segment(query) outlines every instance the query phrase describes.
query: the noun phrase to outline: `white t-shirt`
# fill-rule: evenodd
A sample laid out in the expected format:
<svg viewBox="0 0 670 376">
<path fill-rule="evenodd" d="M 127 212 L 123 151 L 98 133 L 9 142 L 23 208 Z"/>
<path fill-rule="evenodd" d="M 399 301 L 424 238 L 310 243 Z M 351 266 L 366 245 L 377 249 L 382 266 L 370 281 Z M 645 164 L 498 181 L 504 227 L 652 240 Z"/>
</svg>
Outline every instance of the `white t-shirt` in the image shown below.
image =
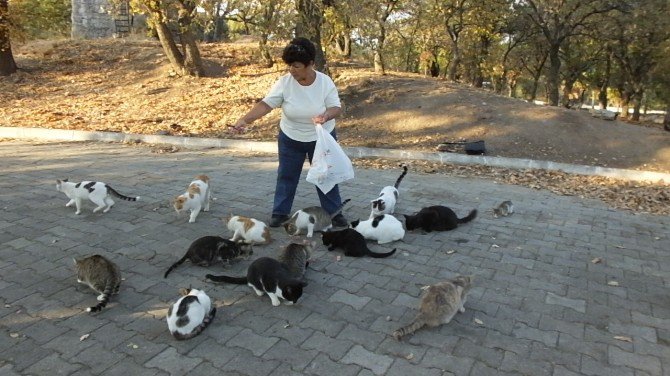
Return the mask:
<svg viewBox="0 0 670 376">
<path fill-rule="evenodd" d="M 316 134 L 314 125 L 311 118 L 324 113 L 327 108 L 334 107 L 342 107 L 335 84 L 330 77 L 316 70 L 316 79 L 310 86 L 302 86 L 289 74 L 280 77 L 263 100 L 271 109 L 282 107 L 282 114 L 280 122 L 280 128 L 291 139 L 302 142 L 316 141 Z M 323 124 L 325 130 L 331 133 L 335 126 L 335 120 L 333 119 Z"/>
</svg>

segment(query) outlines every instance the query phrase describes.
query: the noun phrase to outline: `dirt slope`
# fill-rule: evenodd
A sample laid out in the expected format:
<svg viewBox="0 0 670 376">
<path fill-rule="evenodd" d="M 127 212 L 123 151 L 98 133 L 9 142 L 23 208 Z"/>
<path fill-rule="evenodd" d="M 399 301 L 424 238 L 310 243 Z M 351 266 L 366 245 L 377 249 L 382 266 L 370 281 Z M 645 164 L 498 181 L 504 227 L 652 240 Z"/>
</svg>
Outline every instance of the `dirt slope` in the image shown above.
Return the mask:
<svg viewBox="0 0 670 376">
<path fill-rule="evenodd" d="M 24 70 L 8 78 L 0 78 L 0 125 L 206 136 L 272 140 L 276 133 L 277 111 L 242 134 L 231 133 L 228 126 L 266 93 L 275 79 L 283 73 L 283 63 L 271 68 L 261 67 L 254 58 L 255 43 L 211 44 L 201 45 L 210 78 L 177 78 L 172 75 L 158 43 L 154 41 L 103 40 L 99 41 L 75 41 L 39 42 L 17 47 L 15 53 L 17 62 Z M 339 122 L 339 137 L 343 144 L 406 149 L 434 150 L 439 142 L 462 139 L 486 141 L 489 155 L 550 160 L 562 162 L 670 172 L 670 134 L 657 127 L 645 127 L 616 121 L 610 122 L 593 118 L 586 112 L 533 105 L 523 101 L 494 95 L 486 91 L 410 74 L 375 75 L 367 69 L 334 64 L 333 74 L 345 105 L 345 115 Z"/>
</svg>

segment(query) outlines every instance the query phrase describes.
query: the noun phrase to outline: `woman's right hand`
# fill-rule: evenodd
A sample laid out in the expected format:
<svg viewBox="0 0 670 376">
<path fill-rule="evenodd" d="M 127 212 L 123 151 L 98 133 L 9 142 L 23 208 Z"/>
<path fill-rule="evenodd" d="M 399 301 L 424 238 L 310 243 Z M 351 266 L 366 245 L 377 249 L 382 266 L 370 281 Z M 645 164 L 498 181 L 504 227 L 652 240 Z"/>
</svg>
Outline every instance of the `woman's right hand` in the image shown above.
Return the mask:
<svg viewBox="0 0 670 376">
<path fill-rule="evenodd" d="M 232 125 L 234 132 L 238 133 L 243 132 L 248 124 L 243 118 L 240 118 Z"/>
</svg>

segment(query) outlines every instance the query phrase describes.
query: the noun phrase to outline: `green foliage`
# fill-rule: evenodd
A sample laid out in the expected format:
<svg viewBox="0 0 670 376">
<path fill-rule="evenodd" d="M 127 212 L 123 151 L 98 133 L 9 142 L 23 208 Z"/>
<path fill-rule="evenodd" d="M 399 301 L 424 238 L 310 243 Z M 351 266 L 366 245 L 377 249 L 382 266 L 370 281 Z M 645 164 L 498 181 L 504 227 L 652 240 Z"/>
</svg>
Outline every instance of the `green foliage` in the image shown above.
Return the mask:
<svg viewBox="0 0 670 376">
<path fill-rule="evenodd" d="M 9 0 L 9 12 L 11 16 L 13 31 L 12 35 L 21 39 L 40 39 L 67 36 L 70 32 L 71 20 L 71 0 Z"/>
</svg>

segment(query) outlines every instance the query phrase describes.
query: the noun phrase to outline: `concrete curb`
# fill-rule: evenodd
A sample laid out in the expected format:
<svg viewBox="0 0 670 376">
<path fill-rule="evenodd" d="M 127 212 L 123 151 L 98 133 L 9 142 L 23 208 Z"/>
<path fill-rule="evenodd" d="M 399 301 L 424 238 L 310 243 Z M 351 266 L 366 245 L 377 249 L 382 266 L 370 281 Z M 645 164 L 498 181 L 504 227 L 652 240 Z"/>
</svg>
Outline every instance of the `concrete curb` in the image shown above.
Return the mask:
<svg viewBox="0 0 670 376">
<path fill-rule="evenodd" d="M 572 174 L 609 177 L 623 180 L 652 182 L 670 185 L 670 173 L 611 168 L 594 166 L 569 164 L 538 160 L 499 157 L 473 156 L 461 154 L 405 150 L 381 149 L 362 147 L 344 147 L 345 152 L 353 158 L 375 157 L 406 160 L 421 160 L 464 165 L 480 165 L 516 169 L 540 169 L 561 171 Z M 277 147 L 276 142 L 265 142 L 207 138 L 154 135 L 130 134 L 111 132 L 99 132 L 53 129 L 9 127 L 0 127 L 0 137 L 19 139 L 31 139 L 73 141 L 142 142 L 153 144 L 168 144 L 186 147 L 215 147 L 236 150 L 256 152 L 277 153 Z"/>
</svg>

